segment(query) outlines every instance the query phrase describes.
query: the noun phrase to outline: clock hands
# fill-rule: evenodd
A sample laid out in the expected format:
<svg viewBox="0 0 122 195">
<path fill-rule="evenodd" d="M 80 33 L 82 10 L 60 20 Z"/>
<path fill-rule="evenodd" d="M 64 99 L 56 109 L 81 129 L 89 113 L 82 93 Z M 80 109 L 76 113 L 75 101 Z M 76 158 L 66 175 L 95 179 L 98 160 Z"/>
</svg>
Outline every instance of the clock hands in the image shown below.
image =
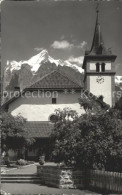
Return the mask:
<svg viewBox="0 0 122 195">
<path fill-rule="evenodd" d="M 101 84 L 103 81 L 104 83 L 104 77 L 103 79 L 100 75 L 96 80 L 97 82 Z"/>
</svg>

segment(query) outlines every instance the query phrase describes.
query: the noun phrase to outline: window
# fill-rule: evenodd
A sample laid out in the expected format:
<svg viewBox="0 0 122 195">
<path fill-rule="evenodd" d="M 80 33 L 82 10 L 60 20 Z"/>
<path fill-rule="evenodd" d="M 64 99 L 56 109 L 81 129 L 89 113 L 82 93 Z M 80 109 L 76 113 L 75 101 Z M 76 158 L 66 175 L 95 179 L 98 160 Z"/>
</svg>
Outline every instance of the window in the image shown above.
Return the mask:
<svg viewBox="0 0 122 195">
<path fill-rule="evenodd" d="M 100 72 L 100 64 L 98 62 L 96 65 L 96 72 Z"/>
<path fill-rule="evenodd" d="M 102 72 L 105 72 L 105 63 L 103 63 L 101 64 L 102 68 Z"/>
<path fill-rule="evenodd" d="M 52 104 L 56 104 L 56 98 L 52 98 Z"/>
<path fill-rule="evenodd" d="M 49 120 L 53 123 L 57 122 L 58 118 L 55 114 L 52 114 L 49 118 Z"/>
</svg>

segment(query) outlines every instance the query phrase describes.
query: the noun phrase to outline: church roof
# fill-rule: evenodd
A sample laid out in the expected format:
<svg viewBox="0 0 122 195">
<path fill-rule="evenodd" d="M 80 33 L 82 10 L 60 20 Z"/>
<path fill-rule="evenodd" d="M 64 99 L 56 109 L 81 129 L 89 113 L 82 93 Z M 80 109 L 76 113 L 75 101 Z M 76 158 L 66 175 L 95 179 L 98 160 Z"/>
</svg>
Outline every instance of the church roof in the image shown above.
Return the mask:
<svg viewBox="0 0 122 195">
<path fill-rule="evenodd" d="M 54 124 L 47 121 L 27 121 L 26 123 L 26 127 L 27 133 L 29 137 L 38 138 L 48 138 L 51 134 Z"/>
<path fill-rule="evenodd" d="M 40 78 L 40 80 L 39 80 L 33 84 L 27 87 L 18 93 L 20 94 L 16 96 L 16 95 L 12 97 L 9 99 L 7 99 L 7 101 L 3 103 L 2 108 L 4 109 L 5 106 L 10 104 L 10 103 L 16 99 L 17 99 L 27 91 L 29 91 L 41 89 L 48 90 L 46 89 L 51 90 L 59 90 L 70 89 L 81 90 L 82 87 L 76 82 L 68 77 L 65 73 L 65 76 L 64 73 L 59 72 L 55 70 L 51 72 Z"/>
<path fill-rule="evenodd" d="M 44 76 L 39 80 L 27 88 L 32 89 L 38 89 L 36 88 L 41 89 L 81 89 L 81 86 L 76 83 L 76 82 L 71 79 L 66 75 L 63 75 L 65 74 L 59 72 L 56 70 L 52 71 L 51 73 L 47 74 Z"/>
</svg>

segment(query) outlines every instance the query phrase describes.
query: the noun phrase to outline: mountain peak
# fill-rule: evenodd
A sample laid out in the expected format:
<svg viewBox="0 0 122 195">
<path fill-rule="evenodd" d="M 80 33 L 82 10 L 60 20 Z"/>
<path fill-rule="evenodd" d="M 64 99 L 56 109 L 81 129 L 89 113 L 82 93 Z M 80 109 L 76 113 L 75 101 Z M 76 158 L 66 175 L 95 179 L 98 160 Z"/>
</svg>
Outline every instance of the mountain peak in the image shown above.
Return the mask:
<svg viewBox="0 0 122 195">
<path fill-rule="evenodd" d="M 43 50 L 38 54 L 47 54 L 49 52 L 45 49 Z"/>
<path fill-rule="evenodd" d="M 38 54 L 36 54 L 40 57 L 45 57 L 47 59 L 49 56 L 48 51 L 44 49 L 45 50 L 43 50 Z"/>
<path fill-rule="evenodd" d="M 21 62 L 13 61 L 9 62 L 8 60 L 8 64 L 7 68 L 10 69 L 11 73 L 14 70 L 20 70 L 22 66 L 25 67 L 25 64 L 30 66 L 30 68 L 34 75 L 37 72 L 41 65 L 47 62 L 52 63 L 50 64 L 54 64 L 58 67 L 59 66 L 68 66 L 82 73 L 83 71 L 81 67 L 78 67 L 78 66 L 67 61 L 63 61 L 59 59 L 55 59 L 50 56 L 49 55 L 48 51 L 45 49 L 44 48 L 41 52 L 31 57 L 29 60 L 25 61 L 19 61 Z"/>
</svg>

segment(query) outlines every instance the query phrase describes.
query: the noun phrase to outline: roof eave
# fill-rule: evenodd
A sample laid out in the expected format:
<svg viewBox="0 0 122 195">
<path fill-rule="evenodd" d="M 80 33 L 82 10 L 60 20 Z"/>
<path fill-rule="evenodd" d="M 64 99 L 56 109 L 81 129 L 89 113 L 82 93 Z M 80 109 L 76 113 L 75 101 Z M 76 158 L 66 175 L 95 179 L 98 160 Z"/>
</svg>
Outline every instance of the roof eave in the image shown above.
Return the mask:
<svg viewBox="0 0 122 195">
<path fill-rule="evenodd" d="M 43 90 L 48 91 L 46 90 L 54 91 L 55 90 L 60 91 L 64 91 L 66 89 L 71 89 L 80 90 L 84 87 L 80 86 L 82 87 L 71 87 L 67 88 L 69 87 L 63 88 L 40 88 L 42 87 L 38 88 L 33 88 L 35 87 L 31 88 L 30 88 L 25 89 L 29 91 L 38 90 Z"/>
<path fill-rule="evenodd" d="M 82 67 L 84 70 L 85 68 L 86 61 L 92 59 L 92 60 L 96 60 L 99 59 L 97 60 L 103 59 L 101 60 L 106 59 L 111 59 L 112 61 L 116 61 L 115 60 L 117 56 L 115 55 L 109 55 L 105 54 L 107 55 L 86 55 L 85 54 L 84 59 Z"/>
</svg>

